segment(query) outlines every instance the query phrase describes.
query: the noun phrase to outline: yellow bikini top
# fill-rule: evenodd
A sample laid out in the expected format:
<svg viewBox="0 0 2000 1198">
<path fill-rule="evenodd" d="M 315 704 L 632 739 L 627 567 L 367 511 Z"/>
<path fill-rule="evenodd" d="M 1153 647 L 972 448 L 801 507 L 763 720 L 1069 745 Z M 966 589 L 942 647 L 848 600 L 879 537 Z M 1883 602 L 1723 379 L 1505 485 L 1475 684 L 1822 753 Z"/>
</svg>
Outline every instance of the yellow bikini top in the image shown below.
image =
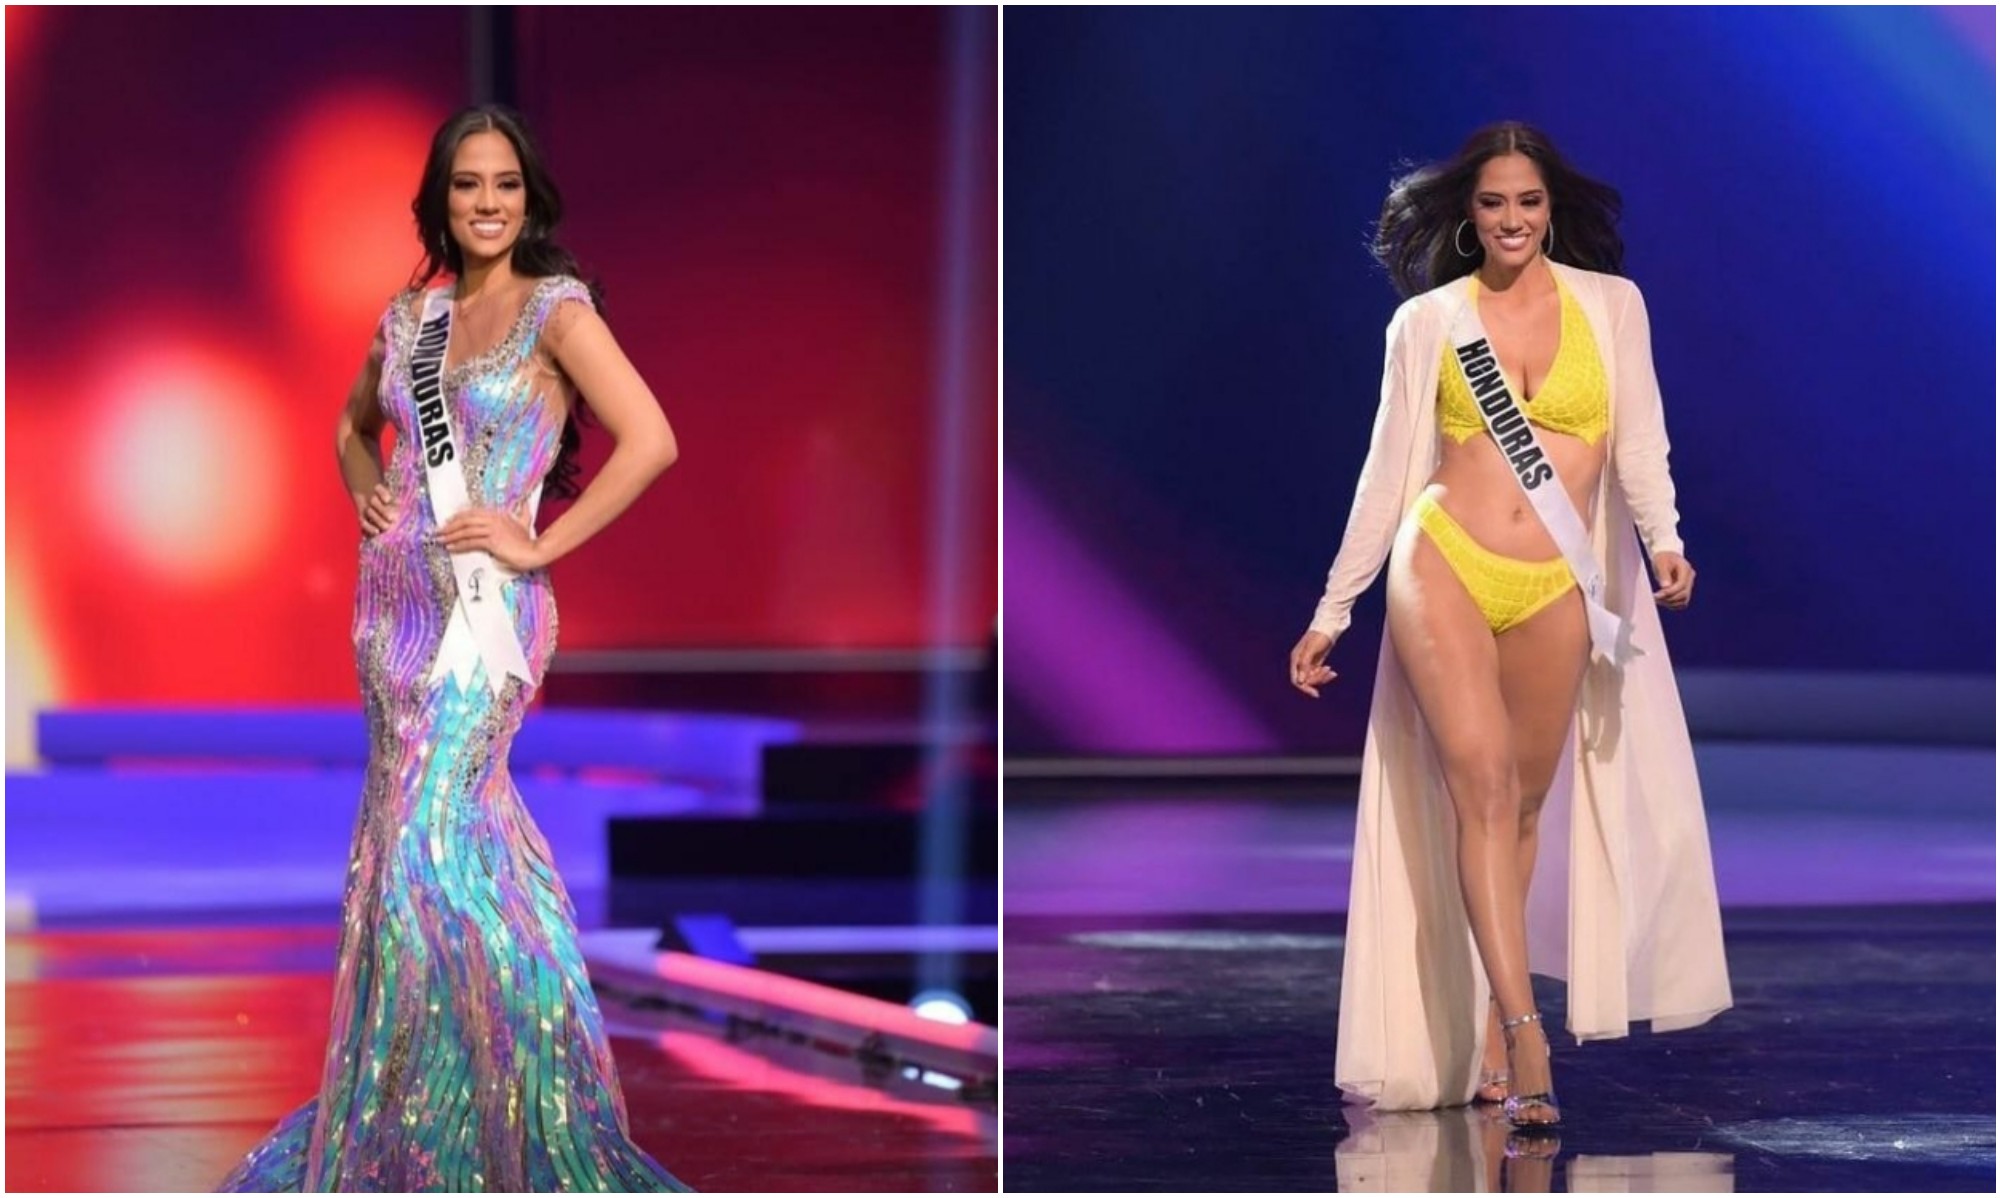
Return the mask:
<svg viewBox="0 0 2000 1198">
<path fill-rule="evenodd" d="M 1529 421 L 1550 431 L 1573 435 L 1592 445 L 1606 434 L 1609 421 L 1609 382 L 1587 318 L 1567 288 L 1557 283 L 1561 304 L 1561 323 L 1558 351 L 1549 373 L 1531 402 L 1522 395 L 1517 380 L 1507 380 Z M 1438 397 L 1438 424 L 1441 431 L 1459 444 L 1486 430 L 1469 386 L 1448 342 L 1444 347 Z M 1472 276 L 1472 301 L 1478 302 L 1478 277 Z"/>
</svg>

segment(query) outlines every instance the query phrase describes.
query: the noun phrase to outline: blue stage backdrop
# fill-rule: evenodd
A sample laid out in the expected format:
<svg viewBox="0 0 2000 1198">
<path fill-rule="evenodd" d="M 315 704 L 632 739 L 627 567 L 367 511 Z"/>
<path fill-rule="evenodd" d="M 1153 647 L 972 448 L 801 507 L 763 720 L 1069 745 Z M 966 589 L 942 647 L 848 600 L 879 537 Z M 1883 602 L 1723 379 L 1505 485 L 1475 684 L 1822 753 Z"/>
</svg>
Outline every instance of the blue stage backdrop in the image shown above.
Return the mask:
<svg viewBox="0 0 2000 1198">
<path fill-rule="evenodd" d="M 1397 163 L 1444 158 L 1479 124 L 1517 118 L 1542 126 L 1579 166 L 1623 191 L 1626 271 L 1647 293 L 1689 557 L 1702 575 L 1695 607 L 1666 621 L 1677 665 L 1698 670 L 1911 672 L 1992 676 L 1994 657 L 1994 15 L 1990 10 L 1460 9 L 1024 9 L 1007 13 L 1005 105 L 1005 638 L 1009 753 L 1358 752 L 1383 612 L 1378 580 L 1331 663 L 1343 675 L 1319 706 L 1285 686 L 1285 656 L 1306 624 L 1342 530 L 1377 400 L 1385 325 L 1398 300 L 1364 245 Z"/>
</svg>

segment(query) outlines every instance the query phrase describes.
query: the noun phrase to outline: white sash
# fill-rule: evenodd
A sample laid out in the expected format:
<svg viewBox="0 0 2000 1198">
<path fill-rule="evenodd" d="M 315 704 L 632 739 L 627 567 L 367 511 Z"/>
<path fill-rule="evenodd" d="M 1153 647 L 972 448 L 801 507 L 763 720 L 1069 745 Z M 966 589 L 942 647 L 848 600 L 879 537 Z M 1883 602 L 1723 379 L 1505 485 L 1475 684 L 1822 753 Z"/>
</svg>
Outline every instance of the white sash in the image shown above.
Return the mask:
<svg viewBox="0 0 2000 1198">
<path fill-rule="evenodd" d="M 1641 652 L 1632 644 L 1630 623 L 1604 607 L 1605 575 L 1594 554 L 1585 524 L 1560 483 L 1534 429 L 1514 398 L 1480 322 L 1475 299 L 1468 294 L 1461 303 L 1450 334 L 1454 351 L 1487 429 L 1513 469 L 1516 480 L 1565 558 L 1583 593 L 1594 654 L 1619 668 Z"/>
<path fill-rule="evenodd" d="M 529 667 L 501 593 L 501 585 L 518 576 L 484 551 L 451 554 L 457 592 L 430 679 L 435 683 L 450 674 L 462 688 L 469 686 L 476 666 L 485 663 L 487 684 L 494 695 L 502 693 L 508 674 L 532 684 Z M 437 288 L 427 294 L 411 362 L 418 426 L 415 434 L 425 462 L 426 483 L 434 518 L 439 527 L 471 504 L 442 382 L 453 315 L 450 288 Z"/>
</svg>

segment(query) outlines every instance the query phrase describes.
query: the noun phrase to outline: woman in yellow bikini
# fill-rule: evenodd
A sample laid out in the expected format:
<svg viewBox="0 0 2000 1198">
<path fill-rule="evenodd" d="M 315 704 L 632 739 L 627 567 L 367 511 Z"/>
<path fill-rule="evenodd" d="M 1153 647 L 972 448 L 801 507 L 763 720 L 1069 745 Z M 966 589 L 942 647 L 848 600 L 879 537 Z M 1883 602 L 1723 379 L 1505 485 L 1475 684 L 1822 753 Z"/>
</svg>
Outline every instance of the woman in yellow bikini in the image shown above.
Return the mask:
<svg viewBox="0 0 2000 1198">
<path fill-rule="evenodd" d="M 1388 564 L 1388 616 L 1364 763 L 1342 988 L 1336 1079 L 1352 1098 L 1388 1109 L 1421 1109 L 1479 1100 L 1501 1102 L 1515 1127 L 1540 1130 L 1560 1122 L 1546 1037 L 1529 983 L 1530 969 L 1569 980 L 1568 1029 L 1581 1040 L 1625 1035 L 1636 1019 L 1663 1031 L 1699 1024 L 1731 1004 L 1705 827 L 1685 725 L 1654 606 L 1686 609 L 1696 577 L 1680 543 L 1643 298 L 1619 271 L 1618 193 L 1574 171 L 1536 129 L 1511 122 L 1478 131 L 1453 160 L 1398 180 L 1386 204 L 1374 249 L 1407 299 L 1391 322 L 1381 405 L 1349 522 L 1314 620 L 1291 654 L 1290 682 L 1312 698 L 1336 676 L 1324 663 L 1358 596 Z M 1599 614 L 1616 614 L 1637 656 L 1597 654 L 1577 574 L 1519 478 L 1527 434 L 1492 436 L 1453 346 L 1453 328 L 1469 304 L 1535 441 L 1588 534 L 1585 559 L 1603 564 Z M 1534 871 L 1546 807 L 1561 819 L 1556 868 Z M 1648 587 L 1633 528 L 1641 534 L 1658 588 Z"/>
</svg>

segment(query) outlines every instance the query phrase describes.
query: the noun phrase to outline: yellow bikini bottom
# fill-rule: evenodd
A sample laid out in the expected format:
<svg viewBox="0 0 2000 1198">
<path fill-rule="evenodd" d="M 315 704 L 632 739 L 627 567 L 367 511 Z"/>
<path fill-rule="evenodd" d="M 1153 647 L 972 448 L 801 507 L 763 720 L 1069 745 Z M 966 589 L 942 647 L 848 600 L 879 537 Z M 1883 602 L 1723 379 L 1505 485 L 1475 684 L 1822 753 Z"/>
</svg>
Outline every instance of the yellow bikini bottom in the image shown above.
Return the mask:
<svg viewBox="0 0 2000 1198">
<path fill-rule="evenodd" d="M 1575 585 L 1574 576 L 1566 560 L 1560 557 L 1538 563 L 1501 556 L 1479 545 L 1427 492 L 1414 505 L 1414 517 L 1460 580 L 1496 635 L 1524 622 L 1569 592 Z"/>
</svg>

